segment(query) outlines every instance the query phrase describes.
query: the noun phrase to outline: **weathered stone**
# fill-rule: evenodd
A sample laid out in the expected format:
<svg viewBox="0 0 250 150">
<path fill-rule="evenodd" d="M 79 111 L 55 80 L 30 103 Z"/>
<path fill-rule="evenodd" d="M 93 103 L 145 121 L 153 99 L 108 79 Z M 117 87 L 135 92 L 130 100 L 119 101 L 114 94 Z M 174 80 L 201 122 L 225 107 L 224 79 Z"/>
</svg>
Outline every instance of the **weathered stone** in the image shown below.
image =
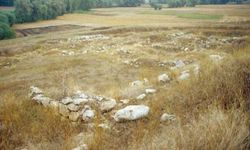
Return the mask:
<svg viewBox="0 0 250 150">
<path fill-rule="evenodd" d="M 140 95 L 135 99 L 139 100 L 143 100 L 146 96 L 147 95 L 143 93 L 143 94 Z"/>
<path fill-rule="evenodd" d="M 152 88 L 148 89 L 145 90 L 146 94 L 151 94 L 156 93 L 157 90 Z"/>
<path fill-rule="evenodd" d="M 128 106 L 122 109 L 118 110 L 115 114 L 114 119 L 118 122 L 125 120 L 136 120 L 147 116 L 149 112 L 149 107 L 144 105 L 131 105 L 129 106 Z"/>
<path fill-rule="evenodd" d="M 182 74 L 177 78 L 180 80 L 185 80 L 189 78 L 190 76 L 189 70 L 187 70 L 180 73 Z"/>
<path fill-rule="evenodd" d="M 59 102 L 57 101 L 52 100 L 51 102 L 50 100 L 49 107 L 56 110 L 57 110 L 59 106 Z"/>
<path fill-rule="evenodd" d="M 175 115 L 172 115 L 165 113 L 161 116 L 160 121 L 162 122 L 175 120 L 176 119 Z"/>
<path fill-rule="evenodd" d="M 90 106 L 86 105 L 82 111 L 82 120 L 86 122 L 88 122 L 92 121 L 93 117 L 94 119 L 95 114 L 93 110 L 92 110 Z"/>
<path fill-rule="evenodd" d="M 88 148 L 86 144 L 83 144 L 79 146 L 72 149 L 73 150 L 88 150 Z"/>
<path fill-rule="evenodd" d="M 70 97 L 65 97 L 67 98 L 63 98 L 61 101 L 62 103 L 66 105 L 73 102 L 73 99 Z"/>
<path fill-rule="evenodd" d="M 67 108 L 67 106 L 63 104 L 59 103 L 59 112 L 62 116 L 67 117 L 69 116 L 70 112 Z"/>
<path fill-rule="evenodd" d="M 77 105 L 81 105 L 86 104 L 89 100 L 90 99 L 82 98 L 74 98 L 73 101 L 73 103 Z"/>
<path fill-rule="evenodd" d="M 47 97 L 42 94 L 37 94 L 39 95 L 36 95 L 31 99 L 34 100 L 40 104 L 41 104 L 46 107 L 48 106 L 51 100 L 51 99 Z"/>
<path fill-rule="evenodd" d="M 30 87 L 31 91 L 31 92 L 29 96 L 32 97 L 34 97 L 36 95 L 43 94 L 43 91 L 37 87 L 33 86 Z"/>
<path fill-rule="evenodd" d="M 72 103 L 70 104 L 68 104 L 67 107 L 70 111 L 78 111 L 80 107 Z"/>
<path fill-rule="evenodd" d="M 42 105 L 46 107 L 48 107 L 50 103 L 51 99 L 47 97 L 44 97 L 40 100 Z"/>
<path fill-rule="evenodd" d="M 176 68 L 180 68 L 185 66 L 185 63 L 181 60 L 176 60 L 175 62 L 175 66 Z"/>
<path fill-rule="evenodd" d="M 217 63 L 218 62 L 222 60 L 224 58 L 222 56 L 218 55 L 210 55 L 209 58 L 213 61 Z"/>
<path fill-rule="evenodd" d="M 76 121 L 80 118 L 81 113 L 77 112 L 72 112 L 69 114 L 69 118 L 70 120 L 75 122 Z"/>
<path fill-rule="evenodd" d="M 141 86 L 145 83 L 143 81 L 137 80 L 132 82 L 129 84 L 132 86 Z"/>
<path fill-rule="evenodd" d="M 169 76 L 166 74 L 162 74 L 158 76 L 158 81 L 161 82 L 169 82 L 171 80 Z"/>
<path fill-rule="evenodd" d="M 128 104 L 130 100 L 128 99 L 122 99 L 124 100 L 119 100 L 124 104 Z"/>
<path fill-rule="evenodd" d="M 117 103 L 116 104 L 116 100 L 112 99 L 109 100 L 101 102 L 100 108 L 102 112 L 107 112 L 111 110 L 115 107 Z"/>
</svg>

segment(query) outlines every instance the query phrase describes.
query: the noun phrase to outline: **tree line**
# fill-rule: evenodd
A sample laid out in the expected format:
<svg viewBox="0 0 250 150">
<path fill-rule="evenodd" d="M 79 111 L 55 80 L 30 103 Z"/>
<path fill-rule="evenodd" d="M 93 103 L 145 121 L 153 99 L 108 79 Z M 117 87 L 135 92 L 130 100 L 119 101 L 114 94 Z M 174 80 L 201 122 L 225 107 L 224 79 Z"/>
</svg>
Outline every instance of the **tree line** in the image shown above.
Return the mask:
<svg viewBox="0 0 250 150">
<path fill-rule="evenodd" d="M 110 7 L 119 6 L 130 7 L 139 6 L 142 2 L 143 4 L 144 0 L 45 0 L 16 0 L 15 3 L 15 10 L 17 21 L 18 23 L 29 22 L 40 20 L 54 19 L 55 18 L 66 13 L 71 13 L 77 10 L 88 10 L 94 7 Z"/>
<path fill-rule="evenodd" d="M 150 0 L 151 5 L 156 3 L 161 4 L 168 4 L 168 7 L 184 7 L 184 6 L 188 7 L 192 7 L 198 4 L 224 4 L 231 3 L 240 4 L 244 2 L 245 1 L 247 0 Z"/>
</svg>

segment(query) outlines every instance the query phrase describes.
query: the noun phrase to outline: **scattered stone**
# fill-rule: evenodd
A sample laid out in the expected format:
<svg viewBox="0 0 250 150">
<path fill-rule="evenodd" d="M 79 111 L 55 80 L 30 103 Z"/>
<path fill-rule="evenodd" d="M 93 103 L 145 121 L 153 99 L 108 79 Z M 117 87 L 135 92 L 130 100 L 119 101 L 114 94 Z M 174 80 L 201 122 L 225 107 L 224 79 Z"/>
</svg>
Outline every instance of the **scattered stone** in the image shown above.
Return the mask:
<svg viewBox="0 0 250 150">
<path fill-rule="evenodd" d="M 115 121 L 119 122 L 125 120 L 135 120 L 145 117 L 149 114 L 149 107 L 144 105 L 131 105 L 126 107 L 122 109 L 121 109 L 116 112 L 114 117 Z"/>
<path fill-rule="evenodd" d="M 223 58 L 222 56 L 218 55 L 210 55 L 209 57 L 212 61 L 217 62 L 221 61 Z"/>
<path fill-rule="evenodd" d="M 99 124 L 98 127 L 105 129 L 110 129 L 110 126 L 107 124 L 101 123 L 103 124 Z"/>
<path fill-rule="evenodd" d="M 88 150 L 88 148 L 86 144 L 83 144 L 77 147 L 72 149 L 73 150 Z"/>
<path fill-rule="evenodd" d="M 172 121 L 176 119 L 175 115 L 172 115 L 165 113 L 161 116 L 160 120 L 161 122 Z"/>
<path fill-rule="evenodd" d="M 81 114 L 78 112 L 70 112 L 69 117 L 70 120 L 75 122 L 79 120 Z"/>
<path fill-rule="evenodd" d="M 135 99 L 139 100 L 143 100 L 146 96 L 147 95 L 143 93 L 143 94 L 140 95 Z"/>
<path fill-rule="evenodd" d="M 78 105 L 85 104 L 90 101 L 88 100 L 90 99 L 84 98 L 73 98 L 73 104 Z"/>
<path fill-rule="evenodd" d="M 74 112 L 78 111 L 80 107 L 72 103 L 68 105 L 67 104 L 67 108 L 71 111 L 75 111 Z"/>
<path fill-rule="evenodd" d="M 111 110 L 115 107 L 117 103 L 116 104 L 116 100 L 112 99 L 110 99 L 110 100 L 102 102 L 100 108 L 102 112 L 107 112 Z"/>
<path fill-rule="evenodd" d="M 135 81 L 134 81 L 129 85 L 134 86 L 141 86 L 145 83 L 143 81 L 137 80 Z"/>
<path fill-rule="evenodd" d="M 171 80 L 169 76 L 166 74 L 162 74 L 158 76 L 158 81 L 161 82 L 169 82 Z"/>
<path fill-rule="evenodd" d="M 70 112 L 67 108 L 67 106 L 63 104 L 59 103 L 59 112 L 62 116 L 67 117 L 69 116 Z"/>
<path fill-rule="evenodd" d="M 39 94 L 43 94 L 43 91 L 37 87 L 33 86 L 30 87 L 31 91 L 31 92 L 29 96 L 32 97 Z"/>
<path fill-rule="evenodd" d="M 181 60 L 177 60 L 176 62 L 175 60 L 176 67 L 179 68 L 186 66 L 185 65 L 185 63 Z"/>
<path fill-rule="evenodd" d="M 187 70 L 180 73 L 182 74 L 177 78 L 180 80 L 185 80 L 189 78 L 190 76 L 189 70 Z"/>
<path fill-rule="evenodd" d="M 88 122 L 92 121 L 93 117 L 94 119 L 95 114 L 93 110 L 92 110 L 90 106 L 86 105 L 82 111 L 82 117 L 83 121 Z"/>
<path fill-rule="evenodd" d="M 69 37 L 68 42 L 73 43 L 71 42 L 77 43 L 85 41 L 90 41 L 101 40 L 105 40 L 110 39 L 110 38 L 101 34 L 96 34 L 98 35 L 88 35 L 78 36 L 74 38 L 70 38 Z"/>
<path fill-rule="evenodd" d="M 151 94 L 156 93 L 157 90 L 152 88 L 148 89 L 145 90 L 146 94 Z"/>
<path fill-rule="evenodd" d="M 53 109 L 57 110 L 59 106 L 59 102 L 57 101 L 50 101 L 49 107 Z"/>
<path fill-rule="evenodd" d="M 63 98 L 61 101 L 62 103 L 66 105 L 73 102 L 73 99 L 70 97 L 65 97 L 67 98 Z"/>
<path fill-rule="evenodd" d="M 120 100 L 123 104 L 127 104 L 131 101 L 128 99 L 123 99 L 125 100 Z"/>
<path fill-rule="evenodd" d="M 198 75 L 200 71 L 200 65 L 199 64 L 195 64 L 194 66 L 194 70 L 193 70 L 195 75 Z"/>
<path fill-rule="evenodd" d="M 51 99 L 47 97 L 42 94 L 39 94 L 35 96 L 31 99 L 34 100 L 40 104 L 44 105 L 45 107 L 49 106 L 49 104 L 51 100 Z"/>
</svg>

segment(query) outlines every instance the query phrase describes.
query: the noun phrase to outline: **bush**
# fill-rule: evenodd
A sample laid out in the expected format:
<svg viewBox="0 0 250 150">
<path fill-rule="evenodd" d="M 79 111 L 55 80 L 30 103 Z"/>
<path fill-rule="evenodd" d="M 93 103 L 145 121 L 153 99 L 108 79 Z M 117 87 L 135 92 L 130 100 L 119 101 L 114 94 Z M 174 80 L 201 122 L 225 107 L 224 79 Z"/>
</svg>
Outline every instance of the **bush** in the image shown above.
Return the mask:
<svg viewBox="0 0 250 150">
<path fill-rule="evenodd" d="M 161 10 L 162 9 L 162 5 L 155 3 L 150 3 L 150 6 L 156 10 Z"/>
<path fill-rule="evenodd" d="M 15 22 L 16 18 L 14 13 L 10 12 L 0 12 L 0 14 L 1 14 L 5 15 L 8 19 L 9 25 L 12 26 Z"/>
<path fill-rule="evenodd" d="M 14 37 L 15 36 L 15 32 L 10 28 L 10 26 L 4 23 L 0 23 L 0 40 L 4 39 L 8 39 Z"/>
<path fill-rule="evenodd" d="M 9 20 L 7 16 L 3 14 L 0 14 L 0 23 L 4 23 L 9 25 Z"/>
</svg>

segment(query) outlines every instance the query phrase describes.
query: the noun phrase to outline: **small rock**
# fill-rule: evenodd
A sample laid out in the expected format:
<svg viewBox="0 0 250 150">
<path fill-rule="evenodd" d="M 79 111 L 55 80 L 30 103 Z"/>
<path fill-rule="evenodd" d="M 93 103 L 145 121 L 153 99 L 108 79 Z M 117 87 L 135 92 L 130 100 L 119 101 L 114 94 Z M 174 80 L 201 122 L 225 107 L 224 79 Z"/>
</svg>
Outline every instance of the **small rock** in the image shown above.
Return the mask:
<svg viewBox="0 0 250 150">
<path fill-rule="evenodd" d="M 82 117 L 83 121 L 88 122 L 89 122 L 94 118 L 95 114 L 93 110 L 92 110 L 90 106 L 86 105 L 82 111 Z"/>
<path fill-rule="evenodd" d="M 212 61 L 217 62 L 221 61 L 223 58 L 222 56 L 218 55 L 211 55 L 209 56 Z"/>
<path fill-rule="evenodd" d="M 110 129 L 110 126 L 107 124 L 101 123 L 103 124 L 99 124 L 98 127 L 105 129 Z"/>
<path fill-rule="evenodd" d="M 169 82 L 171 80 L 169 76 L 166 74 L 162 74 L 158 76 L 158 81 L 161 82 Z"/>
<path fill-rule="evenodd" d="M 73 150 L 87 150 L 88 148 L 86 144 L 83 144 L 77 147 L 72 149 Z"/>
<path fill-rule="evenodd" d="M 69 114 L 69 118 L 70 120 L 75 122 L 76 121 L 79 119 L 81 114 L 78 112 L 72 112 Z"/>
<path fill-rule="evenodd" d="M 185 63 L 181 60 L 176 60 L 175 63 L 176 66 L 174 67 L 180 68 L 185 66 Z"/>
<path fill-rule="evenodd" d="M 165 113 L 161 116 L 160 121 L 162 122 L 175 120 L 176 119 L 175 115 L 172 115 Z"/>
<path fill-rule="evenodd" d="M 112 99 L 111 99 L 107 101 L 103 101 L 101 104 L 100 108 L 102 112 L 107 112 L 111 110 L 115 107 L 117 103 L 116 104 L 116 100 Z"/>
<path fill-rule="evenodd" d="M 67 98 L 63 98 L 61 101 L 62 103 L 66 105 L 73 102 L 73 99 L 69 97 L 65 97 Z"/>
<path fill-rule="evenodd" d="M 141 86 L 145 83 L 143 81 L 137 80 L 138 81 L 134 81 L 129 85 L 134 86 Z"/>
<path fill-rule="evenodd" d="M 32 97 L 39 94 L 43 94 L 43 91 L 37 87 L 33 86 L 30 87 L 31 91 L 31 92 L 29 96 Z"/>
<path fill-rule="evenodd" d="M 151 89 L 147 89 L 145 90 L 146 94 L 151 94 L 156 93 L 157 90 L 152 88 Z"/>
<path fill-rule="evenodd" d="M 115 121 L 119 122 L 125 120 L 135 120 L 145 117 L 149 114 L 149 107 L 144 105 L 131 105 L 126 107 L 122 109 L 121 109 L 116 112 L 114 117 Z"/>
<path fill-rule="evenodd" d="M 189 78 L 190 76 L 189 70 L 181 72 L 181 75 L 177 78 L 180 80 L 185 80 Z"/>
<path fill-rule="evenodd" d="M 71 111 L 78 111 L 80 107 L 72 103 L 68 105 L 67 104 L 67 108 Z"/>
<path fill-rule="evenodd" d="M 69 116 L 70 111 L 68 110 L 66 105 L 59 103 L 59 112 L 62 116 L 67 117 Z"/>
<path fill-rule="evenodd" d="M 51 100 L 53 100 L 47 97 L 44 97 L 40 100 L 42 105 L 46 107 L 48 107 L 50 103 Z"/>
<path fill-rule="evenodd" d="M 128 99 L 123 99 L 125 100 L 120 100 L 123 104 L 127 104 L 131 101 Z"/>
<path fill-rule="evenodd" d="M 76 105 L 80 105 L 85 104 L 90 101 L 88 100 L 90 99 L 83 98 L 73 98 L 73 103 Z"/>
<path fill-rule="evenodd" d="M 143 93 L 143 94 L 140 95 L 135 99 L 139 100 L 143 100 L 146 96 L 147 95 Z"/>
<path fill-rule="evenodd" d="M 50 102 L 49 107 L 53 109 L 57 110 L 59 106 L 59 102 L 57 101 L 53 101 L 55 100 L 51 101 Z"/>
</svg>

